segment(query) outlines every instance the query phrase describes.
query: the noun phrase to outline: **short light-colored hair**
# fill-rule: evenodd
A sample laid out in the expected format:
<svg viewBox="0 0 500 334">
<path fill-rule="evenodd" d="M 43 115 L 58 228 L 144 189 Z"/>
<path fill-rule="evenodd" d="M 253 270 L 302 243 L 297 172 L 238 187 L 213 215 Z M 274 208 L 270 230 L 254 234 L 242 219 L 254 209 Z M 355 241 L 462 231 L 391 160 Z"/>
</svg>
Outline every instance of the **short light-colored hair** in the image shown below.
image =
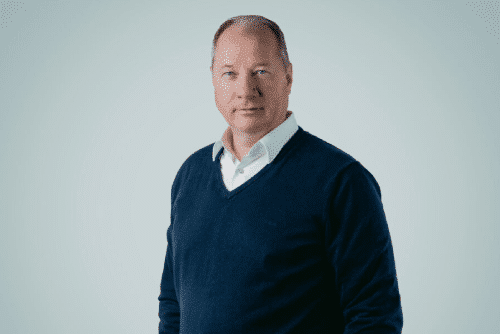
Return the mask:
<svg viewBox="0 0 500 334">
<path fill-rule="evenodd" d="M 254 15 L 242 15 L 240 16 L 232 17 L 224 22 L 219 28 L 214 36 L 212 48 L 212 66 L 213 68 L 216 51 L 217 43 L 220 37 L 225 30 L 234 25 L 240 25 L 248 29 L 260 30 L 269 29 L 274 33 L 278 46 L 278 55 L 282 60 L 285 71 L 288 67 L 289 63 L 289 59 L 283 32 L 276 23 L 262 16 Z"/>
</svg>

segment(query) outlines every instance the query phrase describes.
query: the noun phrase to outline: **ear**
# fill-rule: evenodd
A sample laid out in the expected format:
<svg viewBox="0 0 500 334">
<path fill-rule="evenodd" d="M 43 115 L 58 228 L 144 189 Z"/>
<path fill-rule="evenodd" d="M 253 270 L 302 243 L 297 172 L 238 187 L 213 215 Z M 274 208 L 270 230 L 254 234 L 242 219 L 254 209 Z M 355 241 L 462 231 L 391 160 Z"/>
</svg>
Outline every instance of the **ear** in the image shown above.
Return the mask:
<svg viewBox="0 0 500 334">
<path fill-rule="evenodd" d="M 292 63 L 289 63 L 289 66 L 287 68 L 286 79 L 287 77 L 287 86 L 291 86 L 288 88 L 290 89 L 293 82 L 293 70 Z"/>
</svg>

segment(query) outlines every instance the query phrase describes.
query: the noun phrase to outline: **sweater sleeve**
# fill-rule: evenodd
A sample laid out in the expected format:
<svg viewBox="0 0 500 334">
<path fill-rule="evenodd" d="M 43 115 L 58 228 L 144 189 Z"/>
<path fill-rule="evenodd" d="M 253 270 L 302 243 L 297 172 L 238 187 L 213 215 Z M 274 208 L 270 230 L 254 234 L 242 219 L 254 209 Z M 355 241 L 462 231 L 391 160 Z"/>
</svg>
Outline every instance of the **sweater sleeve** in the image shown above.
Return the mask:
<svg viewBox="0 0 500 334">
<path fill-rule="evenodd" d="M 159 327 L 159 334 L 168 334 L 179 333 L 180 319 L 180 313 L 179 304 L 176 295 L 174 285 L 172 267 L 172 261 L 171 224 L 167 230 L 167 242 L 168 242 L 163 272 L 161 280 L 159 302 L 159 316 L 160 320 Z"/>
<path fill-rule="evenodd" d="M 345 324 L 344 334 L 367 333 L 402 333 L 403 317 L 397 279 L 393 249 L 388 226 L 382 204 L 380 187 L 373 176 L 359 162 L 355 161 L 344 168 L 336 180 L 329 211 L 330 221 L 327 231 L 327 255 L 333 270 L 335 282 L 335 288 L 338 294 Z"/>
<path fill-rule="evenodd" d="M 179 333 L 180 329 L 180 310 L 174 285 L 173 268 L 172 223 L 172 219 L 167 231 L 167 247 L 163 272 L 161 280 L 159 300 L 159 312 L 158 314 L 160 319 L 159 326 L 159 334 L 168 334 Z M 179 192 L 180 180 L 181 179 L 180 172 L 178 172 L 172 186 L 171 195 L 171 219 L 176 196 Z"/>
</svg>

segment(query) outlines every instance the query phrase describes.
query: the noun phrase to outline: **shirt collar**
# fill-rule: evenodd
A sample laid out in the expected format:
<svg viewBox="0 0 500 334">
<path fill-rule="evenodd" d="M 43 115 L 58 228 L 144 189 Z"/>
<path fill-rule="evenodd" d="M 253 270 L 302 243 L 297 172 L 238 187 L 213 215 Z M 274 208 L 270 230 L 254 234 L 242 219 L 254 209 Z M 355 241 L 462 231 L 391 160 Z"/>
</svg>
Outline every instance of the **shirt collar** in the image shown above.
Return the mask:
<svg viewBox="0 0 500 334">
<path fill-rule="evenodd" d="M 268 159 L 267 163 L 270 163 L 278 154 L 281 149 L 288 140 L 297 130 L 298 126 L 295 118 L 293 112 L 288 111 L 286 120 L 258 141 L 251 149 L 248 154 L 250 156 L 258 153 L 262 148 L 267 152 Z M 229 153 L 228 145 L 229 147 L 229 142 L 232 138 L 231 128 L 229 125 L 221 137 L 221 139 L 216 141 L 213 146 L 212 158 L 214 162 L 217 154 L 223 146 Z"/>
</svg>

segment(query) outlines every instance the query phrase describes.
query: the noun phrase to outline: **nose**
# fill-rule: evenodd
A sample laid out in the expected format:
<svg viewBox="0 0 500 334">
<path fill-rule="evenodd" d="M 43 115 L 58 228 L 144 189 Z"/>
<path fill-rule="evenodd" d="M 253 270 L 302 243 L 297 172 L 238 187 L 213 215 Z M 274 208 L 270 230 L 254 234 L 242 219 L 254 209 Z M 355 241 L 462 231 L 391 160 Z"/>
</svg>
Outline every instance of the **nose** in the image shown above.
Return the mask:
<svg viewBox="0 0 500 334">
<path fill-rule="evenodd" d="M 261 92 L 258 86 L 258 80 L 250 75 L 243 75 L 237 80 L 236 85 L 236 93 L 239 98 L 244 98 L 244 99 L 256 97 L 256 96 L 261 94 Z"/>
</svg>

